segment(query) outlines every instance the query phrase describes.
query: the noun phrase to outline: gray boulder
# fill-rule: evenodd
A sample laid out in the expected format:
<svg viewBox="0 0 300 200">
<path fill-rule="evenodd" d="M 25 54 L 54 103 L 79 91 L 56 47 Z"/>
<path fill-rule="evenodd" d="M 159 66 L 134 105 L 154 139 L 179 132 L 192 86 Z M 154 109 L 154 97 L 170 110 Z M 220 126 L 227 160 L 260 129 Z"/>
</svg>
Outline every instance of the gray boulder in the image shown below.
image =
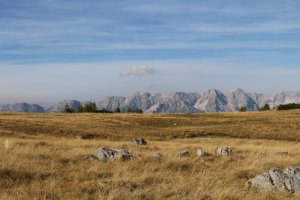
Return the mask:
<svg viewBox="0 0 300 200">
<path fill-rule="evenodd" d="M 247 183 L 248 186 L 258 188 L 261 190 L 266 191 L 270 191 L 275 188 L 273 184 L 269 173 L 267 172 L 265 172 L 261 174 L 256 176 L 252 179 L 250 179 Z"/>
<path fill-rule="evenodd" d="M 147 145 L 147 143 L 145 139 L 143 138 L 137 138 L 132 141 L 132 142 L 138 145 Z"/>
<path fill-rule="evenodd" d="M 222 156 L 227 156 L 231 154 L 232 153 L 232 149 L 228 147 L 221 147 L 217 149 L 217 155 Z"/>
<path fill-rule="evenodd" d="M 176 153 L 176 157 L 188 157 L 189 156 L 189 152 L 186 150 L 182 150 L 184 151 L 180 151 Z"/>
<path fill-rule="evenodd" d="M 206 152 L 201 149 L 199 149 L 199 151 L 198 149 L 196 153 L 197 155 L 197 156 L 201 157 L 205 157 L 209 156 L 209 153 Z"/>
<path fill-rule="evenodd" d="M 248 181 L 246 185 L 257 188 L 263 191 L 270 191 L 275 189 L 280 191 L 284 191 L 289 193 L 292 194 L 300 195 L 300 168 L 296 167 L 289 167 L 283 172 L 278 168 L 272 168 L 269 170 L 260 175 L 258 175 Z"/>
<path fill-rule="evenodd" d="M 271 168 L 268 172 L 270 176 L 270 180 L 271 179 L 274 186 L 279 190 L 284 191 L 285 189 L 285 180 L 288 179 L 288 176 L 284 173 L 278 168 Z"/>
<path fill-rule="evenodd" d="M 119 158 L 121 160 L 129 160 L 133 158 L 133 154 L 123 149 L 117 149 L 119 150 L 114 149 L 104 148 L 98 148 L 94 154 L 94 155 L 98 160 L 103 161 L 112 160 L 116 158 Z"/>
</svg>

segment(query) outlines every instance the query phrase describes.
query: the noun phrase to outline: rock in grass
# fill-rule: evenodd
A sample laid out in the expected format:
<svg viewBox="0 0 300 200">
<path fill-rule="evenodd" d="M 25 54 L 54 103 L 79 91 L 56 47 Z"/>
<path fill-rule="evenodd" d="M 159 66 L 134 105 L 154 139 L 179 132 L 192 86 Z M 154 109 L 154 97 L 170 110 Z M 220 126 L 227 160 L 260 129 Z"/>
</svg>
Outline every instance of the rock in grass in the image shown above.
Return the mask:
<svg viewBox="0 0 300 200">
<path fill-rule="evenodd" d="M 247 183 L 248 186 L 258 188 L 261 190 L 266 191 L 270 191 L 275 188 L 274 187 L 273 183 L 271 182 L 271 178 L 269 173 L 267 172 L 265 172 L 261 174 L 256 176 L 252 179 L 250 179 Z"/>
<path fill-rule="evenodd" d="M 162 156 L 163 155 L 159 152 L 157 152 L 154 154 L 154 158 L 157 160 L 161 160 Z"/>
<path fill-rule="evenodd" d="M 300 168 L 296 167 L 290 167 L 283 172 L 278 168 L 272 168 L 269 170 L 265 172 L 260 175 L 258 175 L 248 181 L 246 185 L 257 188 L 263 191 L 267 191 L 276 190 L 288 192 L 288 193 L 293 194 L 300 195 Z"/>
<path fill-rule="evenodd" d="M 123 149 L 115 150 L 117 149 L 102 148 L 98 148 L 94 154 L 94 155 L 98 160 L 103 161 L 111 160 L 117 158 L 121 159 L 122 160 L 129 160 L 133 158 L 133 155 L 129 152 Z"/>
<path fill-rule="evenodd" d="M 199 151 L 198 149 L 196 153 L 197 155 L 197 156 L 201 157 L 205 157 L 209 156 L 209 153 L 206 152 L 201 149 L 199 149 Z"/>
<path fill-rule="evenodd" d="M 232 149 L 228 147 L 221 147 L 217 149 L 217 155 L 222 156 L 227 156 L 231 154 L 232 153 Z"/>
<path fill-rule="evenodd" d="M 144 138 L 137 138 L 132 141 L 132 142 L 138 145 L 147 145 L 147 143 Z"/>
<path fill-rule="evenodd" d="M 184 151 L 180 151 L 176 153 L 176 157 L 188 157 L 189 156 L 189 152 L 186 150 L 182 150 Z"/>
</svg>

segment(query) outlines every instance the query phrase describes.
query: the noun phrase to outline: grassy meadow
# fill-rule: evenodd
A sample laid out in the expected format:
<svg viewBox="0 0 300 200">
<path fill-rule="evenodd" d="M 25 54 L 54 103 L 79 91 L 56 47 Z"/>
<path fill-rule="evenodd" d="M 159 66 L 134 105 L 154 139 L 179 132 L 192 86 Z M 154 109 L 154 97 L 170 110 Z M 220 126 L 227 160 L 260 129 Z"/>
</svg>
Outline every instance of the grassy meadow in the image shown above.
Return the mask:
<svg viewBox="0 0 300 200">
<path fill-rule="evenodd" d="M 62 114 L 58 113 L 36 114 L 0 113 L 0 199 L 91 199 L 188 199 L 211 200 L 218 199 L 252 199 L 297 199 L 296 196 L 274 191 L 269 193 L 262 193 L 255 189 L 245 187 L 246 181 L 251 178 L 274 166 L 284 169 L 289 166 L 300 166 L 300 110 L 292 111 L 249 112 L 241 113 L 156 115 L 141 114 Z M 94 152 L 98 147 L 125 148 L 136 155 L 134 159 L 124 162 L 117 160 L 105 162 L 85 159 L 86 156 Z M 229 146 L 233 148 L 233 155 L 226 157 L 215 156 L 216 147 Z M 144 137 L 148 142 L 148 146 L 136 146 L 130 141 L 137 137 Z M 185 149 L 189 150 L 191 157 L 183 158 L 174 157 L 176 152 Z M 200 148 L 212 154 L 210 157 L 200 158 L 196 156 L 196 151 Z M 156 160 L 153 156 L 157 151 L 162 154 L 162 160 Z"/>
</svg>

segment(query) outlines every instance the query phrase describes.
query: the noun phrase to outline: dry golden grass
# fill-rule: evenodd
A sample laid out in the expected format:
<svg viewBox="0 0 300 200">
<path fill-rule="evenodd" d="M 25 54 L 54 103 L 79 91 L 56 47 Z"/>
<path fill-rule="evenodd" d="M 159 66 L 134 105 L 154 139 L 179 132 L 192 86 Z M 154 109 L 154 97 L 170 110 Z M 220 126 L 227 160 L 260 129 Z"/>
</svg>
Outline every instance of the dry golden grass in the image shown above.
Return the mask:
<svg viewBox="0 0 300 200">
<path fill-rule="evenodd" d="M 139 115 L 117 114 L 0 114 L 0 199 L 173 199 L 294 199 L 298 197 L 279 192 L 261 193 L 254 189 L 245 187 L 245 182 L 250 178 L 274 166 L 284 168 L 290 166 L 300 166 L 300 148 L 299 144 L 300 134 L 300 111 L 288 112 L 232 113 L 220 114 L 178 115 Z M 107 162 L 84 159 L 84 156 L 91 154 L 99 147 L 103 146 L 115 148 L 123 147 L 136 154 L 135 159 L 125 162 L 116 160 Z M 215 149 L 221 146 L 231 146 L 234 150 L 234 155 L 227 157 L 221 157 L 215 156 Z M 147 138 L 148 146 L 136 146 L 129 141 L 138 135 Z M 196 151 L 199 147 L 213 154 L 210 158 L 197 158 Z M 187 158 L 178 158 L 174 156 L 176 152 L 185 149 L 190 150 L 191 156 Z M 158 161 L 153 158 L 154 152 L 161 152 L 163 156 L 162 160 Z M 87 136 L 97 138 L 93 140 L 85 140 L 80 137 Z"/>
</svg>

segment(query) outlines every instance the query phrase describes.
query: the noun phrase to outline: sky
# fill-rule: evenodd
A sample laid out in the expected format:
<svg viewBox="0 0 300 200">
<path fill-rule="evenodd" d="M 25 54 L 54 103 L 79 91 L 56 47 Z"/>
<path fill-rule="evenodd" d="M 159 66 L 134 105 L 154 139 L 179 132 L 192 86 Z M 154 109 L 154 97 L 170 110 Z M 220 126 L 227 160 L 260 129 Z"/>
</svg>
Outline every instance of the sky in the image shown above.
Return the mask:
<svg viewBox="0 0 300 200">
<path fill-rule="evenodd" d="M 52 104 L 65 99 L 98 100 L 106 96 L 119 95 L 127 96 L 139 91 L 146 91 L 152 93 L 168 93 L 177 91 L 201 93 L 210 88 L 216 88 L 222 90 L 241 88 L 248 92 L 259 92 L 269 94 L 283 90 L 294 91 L 300 88 L 300 0 L 172 0 L 124 0 L 120 1 L 96 0 L 0 0 L 0 104 L 22 102 Z"/>
</svg>

